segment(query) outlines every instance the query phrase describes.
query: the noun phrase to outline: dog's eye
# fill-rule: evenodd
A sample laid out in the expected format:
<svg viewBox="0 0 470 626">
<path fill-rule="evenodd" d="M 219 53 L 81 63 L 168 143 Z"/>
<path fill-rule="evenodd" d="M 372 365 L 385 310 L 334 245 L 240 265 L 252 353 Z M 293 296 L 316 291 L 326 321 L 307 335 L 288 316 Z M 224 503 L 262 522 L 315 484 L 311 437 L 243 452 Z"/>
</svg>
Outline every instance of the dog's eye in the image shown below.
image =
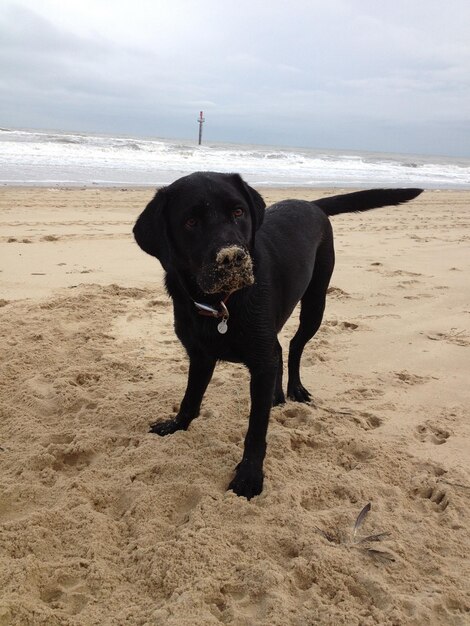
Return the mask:
<svg viewBox="0 0 470 626">
<path fill-rule="evenodd" d="M 197 220 L 194 218 L 190 218 L 186 220 L 185 225 L 184 223 L 185 228 L 190 230 L 194 228 L 197 224 Z"/>
<path fill-rule="evenodd" d="M 237 208 L 232 211 L 232 215 L 237 218 L 242 216 L 244 214 L 244 210 L 241 208 Z"/>
</svg>

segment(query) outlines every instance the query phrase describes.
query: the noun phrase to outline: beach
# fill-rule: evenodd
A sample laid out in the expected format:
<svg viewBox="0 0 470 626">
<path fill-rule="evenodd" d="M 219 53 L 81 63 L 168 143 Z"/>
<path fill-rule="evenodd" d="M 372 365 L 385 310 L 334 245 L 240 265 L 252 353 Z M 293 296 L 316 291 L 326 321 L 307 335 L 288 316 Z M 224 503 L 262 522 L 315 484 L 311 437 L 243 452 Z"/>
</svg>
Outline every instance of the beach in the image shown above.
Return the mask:
<svg viewBox="0 0 470 626">
<path fill-rule="evenodd" d="M 337 258 L 322 328 L 304 350 L 302 380 L 315 399 L 311 405 L 290 402 L 273 409 L 269 429 L 263 494 L 248 501 L 225 490 L 241 457 L 249 407 L 249 376 L 244 366 L 219 362 L 198 417 L 186 431 L 163 438 L 148 433 L 149 424 L 174 414 L 186 388 L 187 358 L 173 331 L 172 306 L 163 286 L 163 272 L 158 262 L 141 251 L 132 238 L 132 224 L 155 192 L 150 187 L 0 187 L 0 626 L 115 625 L 211 626 L 400 625 L 465 625 L 470 622 L 469 503 L 470 480 L 469 363 L 470 190 L 428 190 L 410 204 L 332 218 Z M 258 187 L 268 205 L 283 198 L 316 199 L 342 190 Z M 297 310 L 279 336 L 285 353 L 296 328 Z M 368 502 L 372 507 L 355 533 L 355 520 Z"/>
</svg>

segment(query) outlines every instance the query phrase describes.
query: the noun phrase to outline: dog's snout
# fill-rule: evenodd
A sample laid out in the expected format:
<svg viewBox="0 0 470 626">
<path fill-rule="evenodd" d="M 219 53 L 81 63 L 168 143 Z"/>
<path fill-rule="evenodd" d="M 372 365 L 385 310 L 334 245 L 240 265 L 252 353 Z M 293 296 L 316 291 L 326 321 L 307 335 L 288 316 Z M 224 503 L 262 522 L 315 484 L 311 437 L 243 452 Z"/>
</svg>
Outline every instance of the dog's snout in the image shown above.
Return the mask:
<svg viewBox="0 0 470 626">
<path fill-rule="evenodd" d="M 246 256 L 246 252 L 241 248 L 233 246 L 227 248 L 223 248 L 217 255 L 217 262 L 224 265 L 237 265 L 243 262 Z"/>
<path fill-rule="evenodd" d="M 198 279 L 198 283 L 204 292 L 208 293 L 229 292 L 237 290 L 254 283 L 253 264 L 251 256 L 245 248 L 236 244 L 230 244 L 218 249 L 213 260 L 204 265 Z"/>
<path fill-rule="evenodd" d="M 247 256 L 247 252 L 241 247 L 232 245 L 232 246 L 225 247 L 219 250 L 216 256 L 216 260 L 217 264 L 227 266 L 231 265 L 234 266 L 239 265 L 245 261 Z"/>
</svg>

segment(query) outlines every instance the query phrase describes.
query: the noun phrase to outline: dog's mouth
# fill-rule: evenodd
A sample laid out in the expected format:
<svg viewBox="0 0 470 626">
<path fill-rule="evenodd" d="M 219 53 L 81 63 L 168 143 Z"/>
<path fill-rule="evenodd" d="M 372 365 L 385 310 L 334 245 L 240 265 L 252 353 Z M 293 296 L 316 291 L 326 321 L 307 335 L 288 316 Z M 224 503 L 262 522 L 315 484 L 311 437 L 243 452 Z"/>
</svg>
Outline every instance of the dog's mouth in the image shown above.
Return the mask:
<svg viewBox="0 0 470 626">
<path fill-rule="evenodd" d="M 252 259 L 247 250 L 237 245 L 232 245 L 221 248 L 218 252 L 214 262 L 204 264 L 199 274 L 197 281 L 200 287 L 204 292 L 209 294 L 233 292 L 250 285 L 254 284 L 253 264 Z"/>
</svg>

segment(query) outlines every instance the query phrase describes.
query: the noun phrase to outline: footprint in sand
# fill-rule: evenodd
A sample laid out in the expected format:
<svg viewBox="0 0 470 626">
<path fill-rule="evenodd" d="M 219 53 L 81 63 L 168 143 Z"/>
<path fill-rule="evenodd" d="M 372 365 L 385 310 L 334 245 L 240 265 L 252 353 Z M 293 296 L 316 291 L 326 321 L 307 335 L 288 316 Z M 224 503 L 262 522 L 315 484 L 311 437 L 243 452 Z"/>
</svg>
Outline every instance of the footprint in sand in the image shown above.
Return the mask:
<svg viewBox="0 0 470 626">
<path fill-rule="evenodd" d="M 291 450 L 301 455 L 309 450 L 313 449 L 317 449 L 322 447 L 322 443 L 313 435 L 309 433 L 299 432 L 301 431 L 296 431 L 290 434 L 290 444 Z"/>
<path fill-rule="evenodd" d="M 317 582 L 314 570 L 310 565 L 305 558 L 299 557 L 293 557 L 290 568 L 290 579 L 293 585 L 300 591 L 307 591 Z"/>
<path fill-rule="evenodd" d="M 419 300 L 425 298 L 430 298 L 434 297 L 430 294 L 426 293 L 419 293 L 421 294 L 413 295 L 405 295 L 404 298 L 410 300 Z"/>
<path fill-rule="evenodd" d="M 339 419 L 344 419 L 344 416 L 355 425 L 367 431 L 376 429 L 382 425 L 383 419 L 372 413 L 363 411 L 356 411 L 348 407 L 334 410 L 327 409 L 328 413 Z"/>
<path fill-rule="evenodd" d="M 323 324 L 329 328 L 333 328 L 339 330 L 344 330 L 351 331 L 355 330 L 359 328 L 358 324 L 346 321 L 340 322 L 337 320 L 328 320 Z"/>
<path fill-rule="evenodd" d="M 422 384 L 429 381 L 433 378 L 429 376 L 420 376 L 416 374 L 409 373 L 409 372 L 405 370 L 400 372 L 393 372 L 394 376 L 401 382 L 410 385 Z"/>
<path fill-rule="evenodd" d="M 214 376 L 211 381 L 211 385 L 214 387 L 219 387 L 224 385 L 225 384 L 225 380 L 224 379 L 217 376 Z"/>
<path fill-rule="evenodd" d="M 66 450 L 59 448 L 55 450 L 50 446 L 49 452 L 53 454 L 56 460 L 52 467 L 57 471 L 69 471 L 71 470 L 79 472 L 88 467 L 97 456 L 96 452 L 89 450 L 78 450 L 68 447 Z"/>
<path fill-rule="evenodd" d="M 367 413 L 361 413 L 362 419 L 363 417 L 364 422 L 361 426 L 366 430 L 379 428 L 383 422 L 383 419 L 373 414 Z"/>
<path fill-rule="evenodd" d="M 155 299 L 153 299 L 149 301 L 148 302 L 146 306 L 149 308 L 156 307 L 162 307 L 166 308 L 170 307 L 171 303 L 169 300 Z"/>
<path fill-rule="evenodd" d="M 48 443 L 55 444 L 71 444 L 75 438 L 75 435 L 71 433 L 54 433 L 47 435 L 44 440 L 43 445 L 47 447 Z"/>
<path fill-rule="evenodd" d="M 169 514 L 170 514 L 171 521 L 177 525 L 182 525 L 188 522 L 192 511 L 197 507 L 203 496 L 200 490 L 196 487 L 189 487 L 185 492 L 177 496 L 173 509 Z"/>
<path fill-rule="evenodd" d="M 464 347 L 468 346 L 470 343 L 467 333 L 463 330 L 459 330 L 455 328 L 451 328 L 450 331 L 444 332 L 433 332 L 426 334 L 427 338 L 434 341 L 445 341 L 445 342 Z"/>
<path fill-rule="evenodd" d="M 85 269 L 81 270 L 76 269 L 76 270 L 67 271 L 66 274 L 85 274 L 92 273 L 96 270 L 89 269 Z"/>
<path fill-rule="evenodd" d="M 316 365 L 319 362 L 325 362 L 331 359 L 324 354 L 315 350 L 313 346 L 311 348 L 307 347 L 307 349 L 304 353 L 302 363 L 303 367 Z"/>
<path fill-rule="evenodd" d="M 402 270 L 395 270 L 393 271 L 387 272 L 388 277 L 389 276 L 408 276 L 412 277 L 421 276 L 423 274 L 414 272 Z M 418 281 L 404 281 L 407 282 L 420 282 Z"/>
<path fill-rule="evenodd" d="M 347 299 L 351 298 L 350 294 L 343 290 L 337 287 L 332 286 L 328 288 L 327 293 L 330 298 L 332 297 L 340 299 Z"/>
<path fill-rule="evenodd" d="M 427 422 L 417 426 L 415 436 L 419 441 L 423 442 L 430 442 L 436 445 L 441 445 L 446 443 L 451 433 L 447 430 L 441 428 L 430 423 L 431 422 Z"/>
<path fill-rule="evenodd" d="M 86 582 L 77 577 L 73 576 L 62 575 L 57 578 L 55 584 L 49 584 L 40 591 L 40 597 L 43 602 L 54 609 L 65 609 L 70 615 L 77 615 L 83 610 L 89 601 L 93 599 L 92 594 Z"/>
<path fill-rule="evenodd" d="M 418 488 L 414 490 L 413 495 L 424 499 L 428 500 L 434 504 L 434 509 L 438 512 L 443 512 L 448 506 L 450 501 L 445 490 L 441 489 L 436 485 L 434 486 L 426 486 Z"/>
<path fill-rule="evenodd" d="M 380 389 L 376 388 L 366 387 L 359 387 L 346 390 L 342 395 L 347 398 L 353 400 L 373 399 L 384 395 L 384 391 Z"/>
<path fill-rule="evenodd" d="M 406 289 L 414 286 L 421 283 L 421 281 L 414 279 L 408 279 L 410 280 L 405 280 L 401 281 L 397 284 L 397 288 L 402 289 Z"/>
<path fill-rule="evenodd" d="M 276 415 L 276 420 L 284 426 L 294 428 L 299 426 L 299 425 L 308 423 L 312 420 L 313 412 L 311 408 L 305 405 L 290 406 L 290 403 L 282 407 L 278 415 Z M 319 432 L 314 424 L 313 428 Z"/>
</svg>

